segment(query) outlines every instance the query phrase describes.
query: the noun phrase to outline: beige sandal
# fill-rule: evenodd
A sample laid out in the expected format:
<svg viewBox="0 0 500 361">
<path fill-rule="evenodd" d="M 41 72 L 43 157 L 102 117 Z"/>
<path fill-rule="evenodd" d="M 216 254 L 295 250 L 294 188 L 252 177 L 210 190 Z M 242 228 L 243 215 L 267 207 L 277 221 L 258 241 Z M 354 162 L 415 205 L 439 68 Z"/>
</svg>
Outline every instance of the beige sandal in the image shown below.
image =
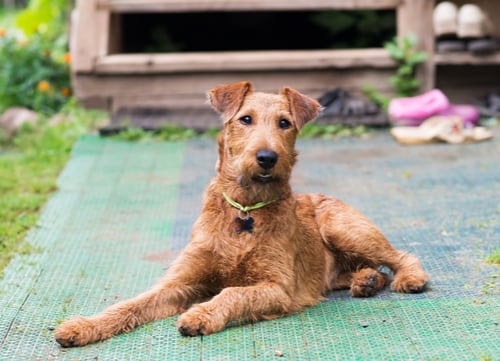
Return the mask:
<svg viewBox="0 0 500 361">
<path fill-rule="evenodd" d="M 419 127 L 395 127 L 391 129 L 390 133 L 400 144 L 424 144 L 438 142 L 444 142 L 453 144 L 457 144 L 467 142 L 473 142 L 486 140 L 492 138 L 492 133 L 484 127 L 464 128 L 462 119 L 457 116 L 435 116 L 426 120 Z"/>
</svg>

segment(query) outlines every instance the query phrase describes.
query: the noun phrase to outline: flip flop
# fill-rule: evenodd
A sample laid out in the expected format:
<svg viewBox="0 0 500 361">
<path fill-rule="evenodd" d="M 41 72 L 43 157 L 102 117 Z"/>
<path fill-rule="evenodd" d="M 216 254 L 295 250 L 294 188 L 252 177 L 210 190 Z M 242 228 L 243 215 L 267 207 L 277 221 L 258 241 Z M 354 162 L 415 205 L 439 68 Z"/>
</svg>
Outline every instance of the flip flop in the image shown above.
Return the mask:
<svg viewBox="0 0 500 361">
<path fill-rule="evenodd" d="M 470 128 L 464 128 L 463 133 L 465 137 L 465 142 L 473 142 L 482 141 L 490 139 L 493 135 L 492 132 L 487 129 L 483 127 L 474 127 Z"/>
<path fill-rule="evenodd" d="M 418 127 L 405 126 L 392 128 L 390 132 L 393 137 L 401 144 L 423 144 L 439 142 L 444 142 L 452 144 L 457 144 L 467 142 L 473 142 L 486 140 L 492 138 L 492 133 L 485 128 L 481 127 L 464 128 L 463 122 L 461 118 L 457 116 L 435 116 L 426 120 Z"/>
</svg>

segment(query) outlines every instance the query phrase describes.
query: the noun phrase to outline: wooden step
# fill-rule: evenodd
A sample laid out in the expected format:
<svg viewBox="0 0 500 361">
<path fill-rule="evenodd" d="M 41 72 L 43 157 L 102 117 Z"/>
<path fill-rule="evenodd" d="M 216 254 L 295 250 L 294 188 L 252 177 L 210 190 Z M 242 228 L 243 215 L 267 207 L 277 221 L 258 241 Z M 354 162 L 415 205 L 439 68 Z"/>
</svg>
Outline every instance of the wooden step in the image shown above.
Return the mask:
<svg viewBox="0 0 500 361">
<path fill-rule="evenodd" d="M 96 74 L 145 73 L 157 73 L 223 71 L 261 71 L 306 69 L 353 68 L 361 67 L 384 68 L 394 67 L 395 64 L 385 49 L 328 50 L 298 51 L 255 51 L 194 53 L 148 54 L 121 54 L 104 56 L 97 59 L 95 69 Z"/>
<path fill-rule="evenodd" d="M 258 10 L 267 11 L 290 10 L 314 10 L 343 9 L 347 10 L 364 9 L 388 9 L 395 8 L 403 2 L 403 0 L 293 0 L 280 0 L 276 1 L 260 0 L 154 0 L 97 0 L 98 9 L 107 10 L 118 13 L 133 12 L 179 12 L 202 11 L 253 11 Z"/>
</svg>

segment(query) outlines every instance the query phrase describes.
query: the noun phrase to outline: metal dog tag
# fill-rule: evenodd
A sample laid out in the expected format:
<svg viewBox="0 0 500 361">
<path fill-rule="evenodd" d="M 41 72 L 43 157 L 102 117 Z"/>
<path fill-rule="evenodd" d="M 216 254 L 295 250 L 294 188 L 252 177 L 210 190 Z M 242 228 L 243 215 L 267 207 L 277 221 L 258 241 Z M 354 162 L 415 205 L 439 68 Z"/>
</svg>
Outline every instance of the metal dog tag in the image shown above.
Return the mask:
<svg viewBox="0 0 500 361">
<path fill-rule="evenodd" d="M 245 218 L 236 217 L 235 220 L 235 232 L 239 234 L 245 231 L 247 231 L 251 233 L 253 230 L 254 219 L 249 216 Z"/>
</svg>

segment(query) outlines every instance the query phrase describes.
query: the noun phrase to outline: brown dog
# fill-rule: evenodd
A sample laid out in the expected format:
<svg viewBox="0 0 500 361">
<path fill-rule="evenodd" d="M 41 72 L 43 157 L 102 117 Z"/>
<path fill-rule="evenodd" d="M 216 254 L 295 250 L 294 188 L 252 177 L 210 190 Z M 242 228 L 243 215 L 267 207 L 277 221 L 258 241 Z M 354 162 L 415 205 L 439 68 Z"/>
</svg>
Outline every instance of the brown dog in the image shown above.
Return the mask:
<svg viewBox="0 0 500 361">
<path fill-rule="evenodd" d="M 182 313 L 177 322 L 180 333 L 187 336 L 206 335 L 223 330 L 231 320 L 252 321 L 275 318 L 293 313 L 318 303 L 327 291 L 349 287 L 353 297 L 372 296 L 387 284 L 387 276 L 376 269 L 384 264 L 395 273 L 390 287 L 396 292 L 421 292 L 429 279 L 416 257 L 393 248 L 378 228 L 362 215 L 339 200 L 316 194 L 294 195 L 289 184 L 292 168 L 296 160 L 295 141 L 298 133 L 304 124 L 317 116 L 321 106 L 315 101 L 291 88 L 282 88 L 279 95 L 254 92 L 251 82 L 241 82 L 211 89 L 209 96 L 211 105 L 222 114 L 224 128 L 219 137 L 219 157 L 216 175 L 207 189 L 202 213 L 193 227 L 191 241 L 164 276 L 151 290 L 131 299 L 111 306 L 99 314 L 88 318 L 76 318 L 63 322 L 55 331 L 55 338 L 62 346 L 81 346 L 129 331 L 142 324 Z"/>
</svg>

